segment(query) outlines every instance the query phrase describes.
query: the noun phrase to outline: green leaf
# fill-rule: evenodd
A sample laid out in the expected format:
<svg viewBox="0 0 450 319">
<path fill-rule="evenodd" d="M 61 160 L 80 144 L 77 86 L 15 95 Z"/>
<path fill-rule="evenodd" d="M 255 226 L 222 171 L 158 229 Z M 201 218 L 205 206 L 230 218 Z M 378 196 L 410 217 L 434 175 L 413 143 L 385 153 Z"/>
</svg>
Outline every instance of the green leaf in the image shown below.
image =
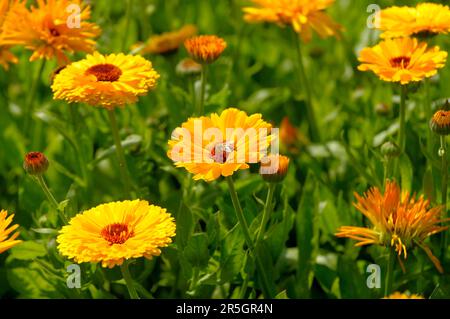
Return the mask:
<svg viewBox="0 0 450 319">
<path fill-rule="evenodd" d="M 14 247 L 10 250 L 10 254 L 9 258 L 11 259 L 26 260 L 31 260 L 36 259 L 36 258 L 45 256 L 47 253 L 45 246 L 34 241 L 26 241 Z"/>
<path fill-rule="evenodd" d="M 298 255 L 298 259 L 297 278 L 299 286 L 298 287 L 298 293 L 300 297 L 308 297 L 310 293 L 309 291 L 311 283 L 310 280 L 310 275 L 314 261 L 314 255 L 315 245 L 314 240 L 316 236 L 314 224 L 317 217 L 317 209 L 313 194 L 317 184 L 314 179 L 311 173 L 309 173 L 304 186 L 303 192 L 297 213 L 296 224 Z"/>
<path fill-rule="evenodd" d="M 184 250 L 187 245 L 190 238 L 192 234 L 194 227 L 194 222 L 191 210 L 183 203 L 181 203 L 181 208 L 178 213 L 176 217 L 177 225 L 176 242 L 180 249 L 180 250 Z"/>
<path fill-rule="evenodd" d="M 186 259 L 193 267 L 197 267 L 201 269 L 207 267 L 209 259 L 208 242 L 208 238 L 206 233 L 199 233 L 193 235 L 190 239 L 186 247 L 183 252 Z"/>
</svg>

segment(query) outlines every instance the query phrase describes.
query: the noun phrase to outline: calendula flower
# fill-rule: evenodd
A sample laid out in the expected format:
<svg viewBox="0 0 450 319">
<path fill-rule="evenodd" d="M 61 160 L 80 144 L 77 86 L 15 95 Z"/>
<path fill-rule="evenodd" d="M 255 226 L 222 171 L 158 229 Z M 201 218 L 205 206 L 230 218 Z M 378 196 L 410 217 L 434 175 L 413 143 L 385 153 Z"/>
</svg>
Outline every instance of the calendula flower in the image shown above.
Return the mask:
<svg viewBox="0 0 450 319">
<path fill-rule="evenodd" d="M 201 35 L 185 40 L 184 44 L 187 51 L 193 60 L 194 59 L 197 63 L 204 64 L 208 64 L 212 63 L 218 59 L 227 46 L 227 43 L 221 38 L 214 35 Z"/>
<path fill-rule="evenodd" d="M 324 11 L 335 2 L 332 0 L 252 0 L 256 7 L 246 7 L 243 9 L 245 14 L 244 19 L 248 22 L 264 22 L 275 23 L 282 26 L 291 26 L 302 38 L 306 42 L 312 38 L 312 29 L 321 37 L 338 36 L 341 26 L 332 20 Z"/>
<path fill-rule="evenodd" d="M 180 127 L 175 129 L 169 142 L 168 157 L 172 159 L 177 167 L 183 167 L 193 175 L 195 180 L 213 181 L 221 176 L 231 176 L 235 171 L 249 168 L 248 163 L 258 163 L 266 153 L 272 138 L 271 133 L 271 125 L 263 120 L 261 114 L 248 115 L 243 111 L 233 108 L 225 109 L 220 115 L 215 113 L 207 117 L 191 118 Z"/>
<path fill-rule="evenodd" d="M 383 41 L 373 47 L 363 49 L 360 54 L 359 59 L 361 63 L 357 68 L 362 71 L 373 71 L 381 80 L 392 82 L 398 82 L 403 85 L 415 81 L 421 81 L 422 79 L 434 76 L 440 68 L 444 67 L 447 59 L 447 52 L 441 50 L 436 46 L 429 49 L 425 42 L 420 42 L 414 38 L 397 38 Z"/>
<path fill-rule="evenodd" d="M 160 207 L 151 205 L 146 200 L 135 200 L 103 204 L 79 214 L 72 218 L 68 225 L 63 227 L 57 238 L 58 248 L 61 254 L 78 263 L 89 262 L 101 262 L 102 266 L 111 268 L 117 265 L 122 265 L 124 260 L 143 257 L 150 259 L 161 254 L 161 248 L 169 245 L 175 235 L 176 226 L 174 220 L 166 210 Z"/>
<path fill-rule="evenodd" d="M 381 193 L 379 189 L 375 187 L 371 189 L 362 197 L 356 194 L 357 202 L 355 206 L 363 215 L 367 217 L 372 227 L 341 226 L 338 230 L 337 237 L 345 237 L 353 239 L 357 241 L 356 246 L 361 246 L 374 244 L 392 248 L 397 252 L 401 266 L 403 267 L 400 256 L 407 258 L 408 250 L 417 246 L 423 249 L 438 270 L 442 273 L 443 269 L 439 261 L 432 253 L 430 249 L 424 242 L 426 238 L 447 229 L 447 226 L 441 226 L 441 222 L 447 222 L 440 219 L 441 207 L 430 208 L 430 203 L 422 196 L 417 199 L 406 192 L 401 193 L 399 186 L 395 182 L 387 181 L 384 194 Z"/>
<path fill-rule="evenodd" d="M 271 154 L 261 160 L 260 174 L 265 181 L 271 183 L 278 183 L 284 180 L 287 174 L 289 166 L 289 162 L 290 162 L 289 158 L 283 155 Z"/>
<path fill-rule="evenodd" d="M 447 5 L 443 5 L 434 3 L 420 3 L 415 7 L 402 6 L 402 7 L 395 6 L 382 10 L 381 9 L 378 29 L 384 31 L 381 36 L 383 38 L 404 37 L 415 36 L 426 36 L 440 34 L 447 34 L 450 30 L 450 9 Z"/>
<path fill-rule="evenodd" d="M 409 294 L 397 292 L 395 292 L 393 293 L 387 297 L 383 298 L 384 299 L 425 299 L 421 296 L 416 294 Z"/>
<path fill-rule="evenodd" d="M 60 64 L 69 63 L 66 53 L 83 52 L 92 52 L 96 44 L 94 38 L 100 34 L 100 28 L 95 24 L 86 21 L 90 19 L 90 6 L 82 4 L 81 0 L 37 0 L 37 6 L 31 6 L 30 10 L 26 6 L 26 1 L 19 0 L 14 1 L 5 19 L 3 27 L 3 31 L 0 37 L 0 45 L 19 45 L 34 51 L 30 58 L 30 62 L 42 58 L 48 59 L 57 58 Z M 75 14 L 78 8 L 81 10 L 79 15 Z"/>
<path fill-rule="evenodd" d="M 0 254 L 22 242 L 23 241 L 15 239 L 19 236 L 18 232 L 13 233 L 20 225 L 16 225 L 8 226 L 11 224 L 15 214 L 12 214 L 7 217 L 8 213 L 4 210 L 0 210 Z"/>
<path fill-rule="evenodd" d="M 193 36 L 197 33 L 197 28 L 193 25 L 185 25 L 180 29 L 172 32 L 168 32 L 158 35 L 154 35 L 149 38 L 145 43 L 138 43 L 133 46 L 132 49 L 143 47 L 140 51 L 141 54 L 169 54 L 177 51 L 184 41 L 189 38 Z"/>
<path fill-rule="evenodd" d="M 5 70 L 9 70 L 9 64 L 14 64 L 18 63 L 18 59 L 9 51 L 10 47 L 9 46 L 1 45 L 0 43 L 0 64 Z M 0 38 L 1 38 L 3 22 L 9 9 L 9 0 L 0 0 Z"/>
<path fill-rule="evenodd" d="M 126 55 L 122 54 L 112 54 L 104 56 L 96 52 L 91 55 L 87 55 L 86 59 L 68 65 L 55 76 L 52 87 L 55 99 L 65 100 L 72 103 L 86 103 L 90 105 L 104 107 L 110 109 L 119 106 L 136 102 L 139 96 L 145 95 L 148 91 L 154 88 L 159 75 L 153 68 L 151 62 L 140 56 Z"/>
</svg>

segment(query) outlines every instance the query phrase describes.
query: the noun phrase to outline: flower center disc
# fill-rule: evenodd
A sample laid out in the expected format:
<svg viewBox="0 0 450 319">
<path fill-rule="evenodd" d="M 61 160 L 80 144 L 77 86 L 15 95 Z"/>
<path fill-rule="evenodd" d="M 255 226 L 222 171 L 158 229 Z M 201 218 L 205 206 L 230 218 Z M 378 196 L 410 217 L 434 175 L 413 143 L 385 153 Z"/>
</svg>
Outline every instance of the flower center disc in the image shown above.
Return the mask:
<svg viewBox="0 0 450 319">
<path fill-rule="evenodd" d="M 402 56 L 400 57 L 392 58 L 390 61 L 392 67 L 401 68 L 406 68 L 408 67 L 411 60 L 411 58 L 410 57 Z"/>
<path fill-rule="evenodd" d="M 86 70 L 85 74 L 88 75 L 94 75 L 97 79 L 98 81 L 105 82 L 114 82 L 118 80 L 122 74 L 122 71 L 117 66 L 110 64 L 99 64 L 93 66 Z"/>
<path fill-rule="evenodd" d="M 226 143 L 219 143 L 214 146 L 211 150 L 211 157 L 215 162 L 220 163 L 224 163 L 227 161 L 228 155 L 234 151 L 234 147 L 233 143 L 229 142 L 224 142 Z"/>
<path fill-rule="evenodd" d="M 134 232 L 129 230 L 128 225 L 120 223 L 116 223 L 108 225 L 107 226 L 103 228 L 101 232 L 101 236 L 111 244 L 121 244 L 125 243 L 128 239 L 134 235 L 133 233 Z"/>
</svg>

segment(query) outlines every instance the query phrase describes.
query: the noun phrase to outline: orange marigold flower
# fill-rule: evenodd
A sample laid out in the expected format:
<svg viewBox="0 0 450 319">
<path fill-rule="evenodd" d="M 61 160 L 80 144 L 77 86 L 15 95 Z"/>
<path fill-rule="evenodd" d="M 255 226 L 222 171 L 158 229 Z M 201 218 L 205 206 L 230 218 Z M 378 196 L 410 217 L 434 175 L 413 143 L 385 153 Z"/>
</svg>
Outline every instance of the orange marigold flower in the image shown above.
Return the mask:
<svg viewBox="0 0 450 319">
<path fill-rule="evenodd" d="M 332 20 L 324 11 L 327 8 L 333 4 L 335 0 L 252 0 L 256 7 L 246 7 L 243 9 L 245 14 L 244 19 L 249 22 L 264 22 L 275 23 L 282 26 L 289 25 L 299 34 L 305 42 L 309 41 L 312 37 L 312 29 L 324 38 L 330 36 L 338 36 L 341 26 Z"/>
<path fill-rule="evenodd" d="M 235 171 L 249 168 L 248 163 L 258 163 L 266 154 L 272 138 L 271 131 L 271 125 L 263 120 L 261 114 L 248 115 L 243 111 L 233 108 L 228 108 L 220 114 L 213 113 L 208 117 L 191 118 L 180 127 L 175 129 L 169 142 L 168 157 L 172 159 L 177 167 L 183 167 L 194 175 L 194 180 L 212 181 L 222 176 L 231 176 Z"/>
<path fill-rule="evenodd" d="M 433 3 L 419 3 L 416 7 L 396 6 L 381 10 L 378 29 L 384 31 L 381 36 L 383 38 L 405 37 L 412 36 L 427 36 L 439 34 L 447 34 L 450 30 L 450 6 Z"/>
<path fill-rule="evenodd" d="M 8 213 L 4 210 L 0 210 L 0 254 L 22 242 L 21 240 L 15 240 L 19 236 L 18 232 L 13 233 L 20 225 L 14 225 L 9 227 L 14 217 L 14 213 L 7 217 Z"/>
<path fill-rule="evenodd" d="M 213 62 L 218 59 L 227 46 L 227 43 L 221 38 L 214 35 L 203 35 L 187 39 L 184 43 L 185 47 L 192 59 L 201 64 L 209 64 Z"/>
<path fill-rule="evenodd" d="M 66 53 L 82 52 L 86 52 L 90 53 L 94 50 L 96 43 L 93 39 L 100 34 L 100 29 L 96 24 L 87 22 L 90 17 L 90 6 L 82 4 L 81 0 L 37 0 L 37 6 L 31 6 L 30 10 L 26 6 L 26 1 L 18 0 L 13 3 L 5 19 L 3 27 L 3 31 L 0 37 L 0 45 L 20 45 L 34 51 L 29 61 L 32 61 L 43 58 L 48 59 L 57 58 L 60 64 L 69 63 Z M 79 7 L 80 13 L 75 19 L 74 16 Z"/>
<path fill-rule="evenodd" d="M 425 299 L 421 296 L 416 294 L 409 294 L 397 292 L 395 292 L 390 295 L 386 297 L 382 298 L 385 299 Z"/>
<path fill-rule="evenodd" d="M 436 46 L 429 49 L 425 42 L 420 42 L 414 38 L 397 38 L 383 41 L 371 48 L 365 48 L 360 52 L 359 60 L 361 63 L 357 68 L 362 71 L 372 71 L 381 79 L 385 81 L 395 82 L 399 82 L 403 85 L 413 81 L 417 81 L 434 76 L 440 68 L 444 67 L 447 59 L 447 52 L 441 50 Z"/>
<path fill-rule="evenodd" d="M 143 48 L 138 51 L 142 54 L 169 54 L 177 51 L 184 41 L 189 38 L 193 36 L 197 33 L 197 28 L 193 25 L 185 25 L 180 29 L 175 31 L 163 33 L 159 35 L 154 35 L 149 38 L 145 43 L 139 43 L 134 45 L 133 48 L 137 48 L 141 47 Z"/>
<path fill-rule="evenodd" d="M 9 68 L 9 64 L 13 63 L 14 64 L 18 63 L 18 59 L 9 51 L 9 46 L 5 46 L 0 44 L 0 65 L 6 70 L 10 69 Z M 9 0 L 0 0 L 0 38 L 2 33 L 2 28 L 4 20 L 9 9 Z"/>
<path fill-rule="evenodd" d="M 408 249 L 418 246 L 423 249 L 438 270 L 442 273 L 443 269 L 439 261 L 432 253 L 430 248 L 423 242 L 430 236 L 445 230 L 449 227 L 440 224 L 449 220 L 440 220 L 441 207 L 429 208 L 430 203 L 422 196 L 417 199 L 406 192 L 401 193 L 400 187 L 395 182 L 387 181 L 383 195 L 377 187 L 372 188 L 362 197 L 355 193 L 357 201 L 354 205 L 363 215 L 367 217 L 372 227 L 343 226 L 338 229 L 337 237 L 344 237 L 353 239 L 357 241 L 356 246 L 361 246 L 373 244 L 380 245 L 387 247 L 393 247 L 397 253 L 399 257 L 403 254 L 405 260 L 407 257 Z M 403 264 L 400 258 L 398 259 L 403 269 Z"/>
</svg>

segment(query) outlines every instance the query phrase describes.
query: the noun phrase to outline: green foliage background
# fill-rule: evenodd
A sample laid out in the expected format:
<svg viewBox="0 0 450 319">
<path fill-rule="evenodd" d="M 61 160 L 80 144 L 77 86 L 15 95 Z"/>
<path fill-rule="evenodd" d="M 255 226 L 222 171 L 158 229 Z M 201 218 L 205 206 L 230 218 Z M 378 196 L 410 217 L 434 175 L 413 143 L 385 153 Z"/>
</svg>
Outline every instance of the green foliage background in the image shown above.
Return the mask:
<svg viewBox="0 0 450 319">
<path fill-rule="evenodd" d="M 377 32 L 366 27 L 368 5 L 375 2 L 382 7 L 404 4 L 411 5 L 419 1 L 337 0 L 328 13 L 346 28 L 342 39 L 315 39 L 305 46 L 307 72 L 313 87 L 315 107 L 324 144 L 304 146 L 298 154 L 290 154 L 291 164 L 288 177 L 276 190 L 276 203 L 264 245 L 264 262 L 276 285 L 279 298 L 381 298 L 383 289 L 368 289 L 366 267 L 372 263 L 380 264 L 384 272 L 387 251 L 379 247 L 355 248 L 352 241 L 335 238 L 334 233 L 340 225 L 363 225 L 362 215 L 353 208 L 354 192 L 362 193 L 370 186 L 383 184 L 383 164 L 379 146 L 396 134 L 399 96 L 396 87 L 378 80 L 374 75 L 357 71 L 357 52 L 363 47 L 378 42 Z M 21 61 L 7 72 L 0 69 L 0 207 L 14 213 L 24 243 L 0 255 L 0 298 L 127 298 L 128 294 L 119 269 L 106 270 L 97 265 L 82 265 L 82 290 L 66 288 L 68 261 L 59 256 L 55 246 L 55 237 L 60 227 L 56 214 L 38 187 L 22 169 L 23 156 L 29 151 L 44 151 L 51 163 L 46 178 L 57 199 L 66 204 L 66 213 L 70 216 L 101 203 L 122 199 L 122 189 L 106 112 L 86 105 L 70 105 L 53 100 L 49 86 L 51 73 L 57 65 L 53 62 L 47 63 L 40 81 L 33 115 L 34 131 L 31 139 L 24 138 L 21 130 L 24 106 L 33 78 L 39 67 L 39 62 L 28 63 L 30 53 L 21 48 L 14 48 Z M 139 197 L 166 208 L 177 220 L 177 239 L 158 259 L 137 261 L 130 267 L 133 276 L 150 294 L 143 289 L 138 289 L 144 297 L 167 298 L 256 298 L 260 293 L 257 274 L 248 278 L 248 292 L 242 295 L 240 288 L 254 267 L 247 255 L 225 182 L 221 180 L 210 183 L 192 181 L 186 171 L 175 168 L 166 155 L 168 140 L 172 131 L 193 113 L 190 90 L 191 80 L 175 74 L 175 64 L 187 54 L 182 47 L 177 54 L 168 57 L 148 56 L 161 76 L 157 89 L 130 106 L 118 111 L 122 139 L 127 151 L 126 158 Z M 188 22 L 197 25 L 201 34 L 218 34 L 229 43 L 224 55 L 210 68 L 207 113 L 235 106 L 249 113 L 262 113 L 265 119 L 278 125 L 285 115 L 307 135 L 303 91 L 296 76 L 293 36 L 289 29 L 270 25 L 249 25 L 243 21 L 241 8 L 247 1 L 225 0 L 134 0 L 132 8 L 132 17 L 129 34 L 124 34 L 126 1 L 92 0 L 93 20 L 104 30 L 97 44 L 101 53 L 119 52 L 124 36 L 129 46 L 154 34 L 177 29 Z M 428 195 L 437 205 L 440 183 L 439 167 L 428 164 L 438 162 L 437 145 L 431 154 L 423 144 L 428 130 L 423 87 L 417 84 L 408 102 L 407 155 L 401 159 L 403 188 Z M 434 298 L 448 298 L 450 294 L 450 276 L 439 275 L 423 253 L 415 250 L 408 257 L 405 274 L 396 268 L 394 288 Z M 260 221 L 267 188 L 257 172 L 257 166 L 236 176 L 237 188 L 251 230 L 255 231 Z M 438 106 L 450 90 L 450 73 L 447 65 L 431 83 L 431 96 Z M 450 49 L 448 36 L 440 36 L 434 41 L 446 50 Z M 375 111 L 379 103 L 388 106 L 387 114 L 381 115 Z M 79 163 L 88 163 L 88 169 L 84 177 Z M 447 261 L 443 260 L 444 269 L 450 269 L 447 252 Z M 438 252 L 438 243 L 431 242 L 432 250 Z"/>
</svg>

